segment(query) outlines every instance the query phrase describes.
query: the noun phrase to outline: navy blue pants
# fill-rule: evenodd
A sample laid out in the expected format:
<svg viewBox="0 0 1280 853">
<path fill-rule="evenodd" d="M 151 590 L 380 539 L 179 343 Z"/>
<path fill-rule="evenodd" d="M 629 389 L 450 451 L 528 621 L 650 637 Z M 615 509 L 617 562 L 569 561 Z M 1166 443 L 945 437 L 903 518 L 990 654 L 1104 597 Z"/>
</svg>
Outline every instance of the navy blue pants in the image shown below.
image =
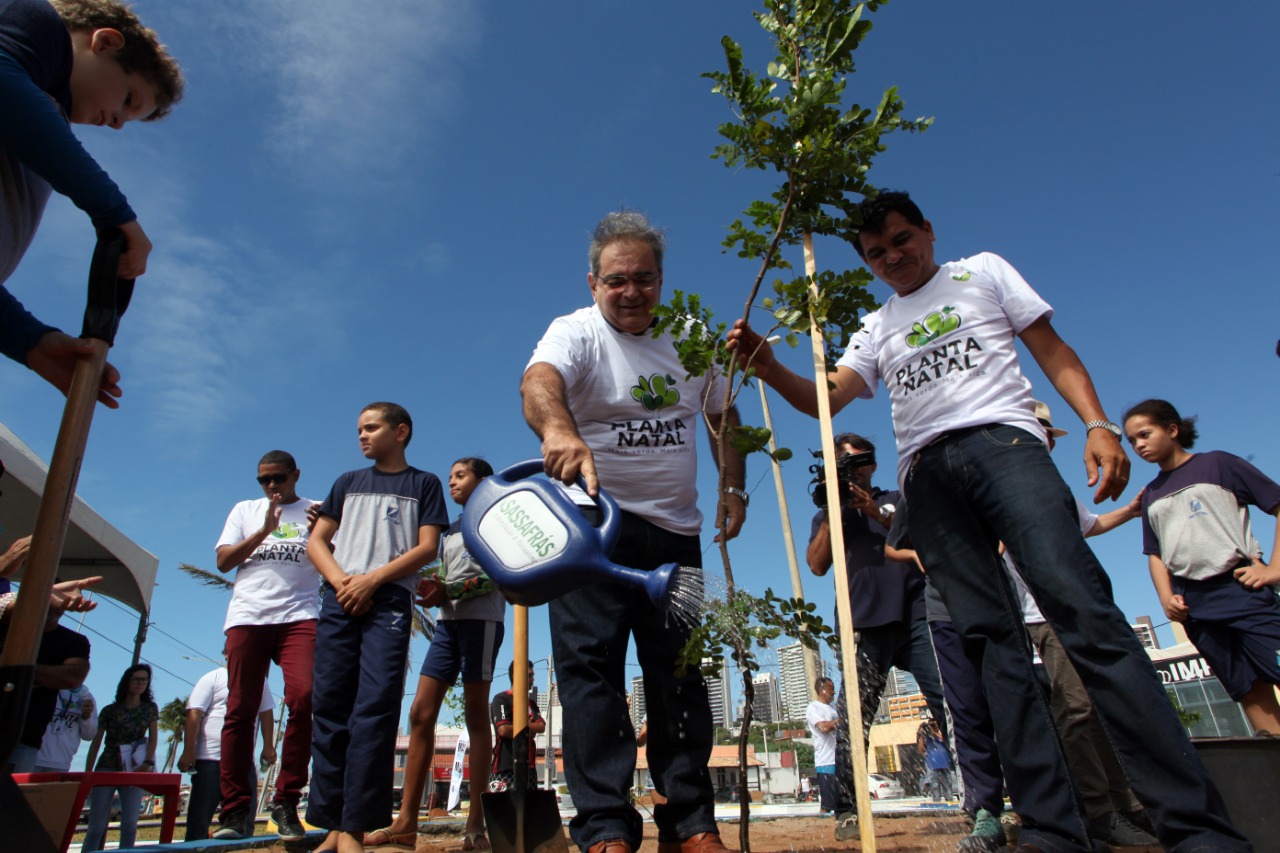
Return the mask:
<svg viewBox="0 0 1280 853">
<path fill-rule="evenodd" d="M 306 820 L 317 827 L 354 833 L 367 832 L 389 825 L 392 819 L 394 758 L 412 624 L 412 595 L 402 587 L 386 583 L 374 592 L 371 609 L 363 616 L 351 617 L 343 610 L 332 587 L 326 583 L 321 588 L 321 608 L 316 630 L 315 671 L 312 700 L 312 775 Z"/>
<path fill-rule="evenodd" d="M 578 814 L 570 822 L 571 839 L 583 850 L 599 841 L 621 839 L 640 849 L 642 820 L 628 799 L 636 761 L 635 733 L 628 717 L 626 659 L 630 635 L 635 636 L 637 657 L 642 670 L 648 718 L 647 755 L 654 786 L 668 801 L 653 808 L 659 841 L 677 841 L 702 832 L 715 831 L 713 789 L 707 768 L 713 739 L 713 725 L 705 681 L 696 669 L 677 677 L 677 658 L 691 631 L 657 609 L 641 590 L 616 584 L 595 582 L 551 600 L 548 609 L 556 672 L 564 715 L 563 743 L 566 778 Z M 610 557 L 614 563 L 648 571 L 670 562 L 689 567 L 701 567 L 699 537 L 674 534 L 624 511 L 618 541 Z"/>
<path fill-rule="evenodd" d="M 982 674 L 1014 808 L 1023 818 L 1022 841 L 1054 853 L 1092 849 L 1046 697 L 1038 684 L 1020 608 L 996 551 L 1003 541 L 1081 678 L 1137 796 L 1146 804 L 1162 843 L 1172 853 L 1251 850 L 1250 845 L 1231 824 L 1221 798 L 1190 743 L 1149 660 L 1124 616 L 1109 599 L 1103 570 L 1081 534 L 1074 500 L 1040 438 L 1014 426 L 994 425 L 960 431 L 921 450 L 912 461 L 904 485 L 911 511 L 910 536 L 962 639 L 983 644 Z"/>
<path fill-rule="evenodd" d="M 995 815 L 1003 811 L 1003 777 L 991 714 L 982 685 L 980 666 L 975 665 L 963 646 L 960 636 L 949 621 L 934 621 L 929 624 L 946 701 L 952 718 L 957 759 L 964 787 L 964 810 L 973 815 L 981 808 Z"/>
</svg>

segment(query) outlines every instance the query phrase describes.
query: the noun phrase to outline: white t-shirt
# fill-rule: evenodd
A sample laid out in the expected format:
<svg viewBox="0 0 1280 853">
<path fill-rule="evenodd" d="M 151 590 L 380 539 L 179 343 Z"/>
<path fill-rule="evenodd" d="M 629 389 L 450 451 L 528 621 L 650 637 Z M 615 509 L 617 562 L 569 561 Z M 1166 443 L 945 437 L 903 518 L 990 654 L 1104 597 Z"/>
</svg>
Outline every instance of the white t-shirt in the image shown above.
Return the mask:
<svg viewBox="0 0 1280 853">
<path fill-rule="evenodd" d="M 806 722 L 814 742 L 814 757 L 815 767 L 832 766 L 836 761 L 836 744 L 837 734 L 835 729 L 825 732 L 819 731 L 816 723 L 839 720 L 836 709 L 833 705 L 817 700 L 809 703 L 806 710 Z"/>
<path fill-rule="evenodd" d="M 899 457 L 899 484 L 905 483 L 905 474 L 915 453 L 942 434 L 955 429 L 994 423 L 1018 426 L 1043 439 L 1046 433 L 1035 417 L 1030 383 L 1021 374 L 1014 338 L 1040 317 L 1051 318 L 1052 309 L 1005 260 L 989 252 L 944 264 L 929 282 L 908 296 L 892 295 L 881 309 L 868 315 L 837 364 L 856 371 L 868 383 L 864 397 L 871 397 L 882 378 L 890 395 Z"/>
<path fill-rule="evenodd" d="M 220 760 L 221 750 L 221 735 L 226 713 L 228 696 L 228 671 L 224 666 L 203 675 L 196 684 L 187 702 L 187 710 L 199 710 L 204 713 L 198 735 L 196 755 L 197 760 Z M 257 715 L 274 708 L 275 701 L 268 686 L 264 681 L 262 698 Z M 254 720 L 254 745 L 256 750 L 259 722 Z"/>
<path fill-rule="evenodd" d="M 689 536 L 700 533 L 702 517 L 697 507 L 696 474 L 696 437 L 703 421 L 701 411 L 716 414 L 722 411 L 724 384 L 718 371 L 687 379 L 669 334 L 655 340 L 649 333 L 629 335 L 612 328 L 594 305 L 553 320 L 526 367 L 545 362 L 556 368 L 565 380 L 568 404 L 583 440 L 592 451 L 600 483 L 620 507 L 672 532 Z"/>
<path fill-rule="evenodd" d="M 280 624 L 318 618 L 320 576 L 307 555 L 308 532 L 306 510 L 313 502 L 305 498 L 300 498 L 292 503 L 283 505 L 279 525 L 236 570 L 233 593 L 223 631 L 238 625 Z M 239 544 L 261 528 L 270 499 L 265 497 L 238 503 L 230 513 L 216 547 Z"/>
<path fill-rule="evenodd" d="M 1040 611 L 1034 599 L 1016 567 L 1007 549 L 1002 556 L 1006 572 L 1014 586 L 1023 614 L 1025 624 L 1030 625 L 1042 624 L 1047 621 Z M 1090 511 L 1083 503 L 1075 499 L 1081 532 L 1086 538 L 1097 522 L 1098 516 Z"/>
<path fill-rule="evenodd" d="M 89 717 L 82 717 L 82 706 L 85 700 L 95 699 L 85 685 L 73 689 L 60 689 L 57 694 L 54 713 L 45 731 L 35 765 L 39 768 L 59 768 L 64 771 L 70 768 L 73 759 L 80 746 L 81 741 L 91 741 L 98 731 L 98 709 L 96 701 Z"/>
</svg>

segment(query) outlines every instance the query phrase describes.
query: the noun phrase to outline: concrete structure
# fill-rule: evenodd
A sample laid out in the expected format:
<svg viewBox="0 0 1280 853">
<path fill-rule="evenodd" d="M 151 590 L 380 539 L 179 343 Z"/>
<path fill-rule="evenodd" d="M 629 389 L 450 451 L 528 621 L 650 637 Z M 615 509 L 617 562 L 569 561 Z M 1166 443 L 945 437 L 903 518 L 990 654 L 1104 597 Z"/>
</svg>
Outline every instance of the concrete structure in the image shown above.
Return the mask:
<svg viewBox="0 0 1280 853">
<path fill-rule="evenodd" d="M 638 732 L 647 713 L 647 708 L 642 677 L 638 676 L 633 678 L 631 683 L 630 704 L 629 710 L 632 723 L 634 728 Z"/>
<path fill-rule="evenodd" d="M 783 720 L 803 720 L 807 706 L 815 696 L 805 668 L 805 649 L 800 643 L 777 648 L 779 671 L 779 681 Z M 817 657 L 815 678 L 826 675 L 826 662 Z"/>
<path fill-rule="evenodd" d="M 725 670 L 722 666 L 719 674 L 712 676 L 704 676 L 708 692 L 713 723 L 719 727 L 728 727 L 734 722 L 732 710 L 731 698 Z M 707 658 L 702 661 L 704 666 L 711 663 L 711 659 Z"/>
<path fill-rule="evenodd" d="M 1146 650 L 1158 650 L 1160 647 L 1151 619 L 1147 616 L 1140 616 L 1135 624 L 1130 625 Z"/>
<path fill-rule="evenodd" d="M 757 675 L 752 679 L 753 688 L 752 717 L 753 721 L 763 723 L 776 723 L 782 721 L 781 702 L 778 681 L 772 673 L 765 672 Z"/>
</svg>

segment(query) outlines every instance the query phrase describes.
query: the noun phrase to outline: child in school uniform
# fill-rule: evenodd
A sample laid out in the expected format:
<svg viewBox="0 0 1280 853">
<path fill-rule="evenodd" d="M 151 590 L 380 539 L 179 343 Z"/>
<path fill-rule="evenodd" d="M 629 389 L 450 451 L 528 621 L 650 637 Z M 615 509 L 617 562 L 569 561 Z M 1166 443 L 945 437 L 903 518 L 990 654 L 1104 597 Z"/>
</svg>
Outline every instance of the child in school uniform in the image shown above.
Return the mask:
<svg viewBox="0 0 1280 853">
<path fill-rule="evenodd" d="M 1144 551 L 1148 556 L 1152 580 L 1168 618 L 1183 623 L 1189 636 L 1232 698 L 1241 704 L 1249 722 L 1258 732 L 1280 735 L 1280 707 L 1274 687 L 1280 683 L 1280 604 L 1275 591 L 1280 578 L 1280 486 L 1244 459 L 1222 451 L 1189 452 L 1198 436 L 1193 419 L 1184 419 L 1169 402 L 1151 398 L 1126 411 L 1124 429 L 1138 456 L 1159 466 L 1161 472 L 1147 485 L 1142 498 Z M 1248 506 L 1254 505 L 1278 519 L 1270 564 L 1264 561 L 1262 548 L 1252 533 Z"/>
<path fill-rule="evenodd" d="M 412 437 L 412 421 L 406 409 L 393 403 L 377 402 L 364 407 L 357 422 L 361 451 L 374 465 L 340 475 L 322 506 L 308 545 L 308 555 L 323 578 L 319 619 L 317 624 L 313 697 L 313 765 L 307 821 L 330 831 L 316 851 L 363 852 L 363 834 L 388 825 L 392 816 L 392 780 L 395 744 L 412 626 L 413 599 L 419 570 L 436 558 L 441 533 L 450 525 L 439 478 L 408 465 L 404 451 Z"/>
</svg>

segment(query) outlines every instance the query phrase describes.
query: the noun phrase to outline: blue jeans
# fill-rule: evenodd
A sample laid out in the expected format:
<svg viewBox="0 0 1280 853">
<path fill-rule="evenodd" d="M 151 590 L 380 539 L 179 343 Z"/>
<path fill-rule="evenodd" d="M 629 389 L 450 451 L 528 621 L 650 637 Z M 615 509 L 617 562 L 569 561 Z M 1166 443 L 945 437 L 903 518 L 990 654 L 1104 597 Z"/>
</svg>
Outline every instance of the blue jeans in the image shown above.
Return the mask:
<svg viewBox="0 0 1280 853">
<path fill-rule="evenodd" d="M 103 850 L 109 820 L 109 814 L 113 796 L 117 789 L 105 786 L 93 788 L 89 798 L 90 809 L 87 830 L 80 850 L 85 852 Z M 144 791 L 137 787 L 118 788 L 120 803 L 119 834 L 119 849 L 131 848 L 135 847 L 136 831 Z"/>
<path fill-rule="evenodd" d="M 993 425 L 959 431 L 922 449 L 911 462 L 906 479 L 910 537 L 965 641 L 983 644 L 982 675 L 1014 807 L 1024 819 L 1023 841 L 1050 851 L 1090 850 L 1083 812 L 1076 797 L 1046 697 L 1039 688 L 1021 612 L 996 552 L 1002 540 L 1082 679 L 1138 797 L 1147 806 L 1163 845 L 1174 853 L 1252 850 L 1231 823 L 1221 798 L 1192 747 L 1151 664 L 1123 615 L 1108 598 L 1104 572 L 1081 535 L 1073 498 L 1039 438 L 1013 426 Z"/>
<path fill-rule="evenodd" d="M 857 655 L 858 684 L 862 710 L 863 744 L 869 748 L 869 732 L 884 691 L 889 671 L 893 666 L 914 676 L 934 719 L 938 721 L 946 737 L 947 721 L 942 685 L 927 622 L 923 619 L 858 630 Z M 853 763 L 847 725 L 848 709 L 845 686 L 842 682 L 836 706 L 841 723 L 837 728 L 837 752 L 836 769 L 839 793 L 836 808 L 836 818 L 854 809 Z M 841 653 L 837 649 L 837 660 L 842 673 L 843 666 Z"/>
<path fill-rule="evenodd" d="M 197 759 L 191 775 L 191 781 L 187 812 L 187 820 L 184 841 L 196 841 L 208 839 L 212 820 L 220 802 L 220 761 L 215 759 Z M 256 814 L 258 789 L 256 768 L 250 773 L 250 780 L 247 790 L 252 791 L 250 810 Z"/>
<path fill-rule="evenodd" d="M 321 586 L 321 605 L 316 630 L 314 683 L 312 697 L 312 778 L 306 818 L 311 825 L 330 830 L 365 833 L 388 825 L 392 819 L 394 756 L 412 624 L 412 600 L 408 590 L 393 584 L 383 584 L 373 594 L 371 609 L 361 617 L 350 617 L 338 602 L 333 587 L 326 583 Z"/>
<path fill-rule="evenodd" d="M 707 767 L 713 738 L 713 725 L 705 682 L 696 668 L 677 678 L 675 662 L 691 631 L 660 612 L 640 590 L 615 584 L 593 583 L 553 599 L 548 607 L 555 666 L 564 714 L 563 742 L 566 779 L 578 813 L 570 822 L 571 839 L 584 851 L 598 841 L 621 839 L 640 849 L 643 822 L 628 797 L 636 765 L 635 733 L 628 718 L 626 656 L 630 635 L 635 635 L 637 657 L 643 673 L 648 721 L 647 755 L 655 787 L 668 801 L 653 808 L 659 841 L 678 841 L 699 833 L 716 831 L 713 788 Z M 610 556 L 614 563 L 648 571 L 670 561 L 689 568 L 702 565 L 699 537 L 674 534 L 624 511 L 618 543 Z"/>
</svg>

